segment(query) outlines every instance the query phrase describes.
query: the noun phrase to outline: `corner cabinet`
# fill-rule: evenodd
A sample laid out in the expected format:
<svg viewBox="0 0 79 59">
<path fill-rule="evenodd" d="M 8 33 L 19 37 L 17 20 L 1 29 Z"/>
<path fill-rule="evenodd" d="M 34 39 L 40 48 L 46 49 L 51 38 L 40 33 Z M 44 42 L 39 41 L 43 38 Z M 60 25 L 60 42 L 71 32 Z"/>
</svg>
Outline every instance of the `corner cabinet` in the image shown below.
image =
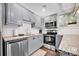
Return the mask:
<svg viewBox="0 0 79 59">
<path fill-rule="evenodd" d="M 30 37 L 28 39 L 28 55 L 30 55 L 40 48 L 41 46 L 42 48 L 43 42 L 43 35 L 38 35 Z"/>
</svg>

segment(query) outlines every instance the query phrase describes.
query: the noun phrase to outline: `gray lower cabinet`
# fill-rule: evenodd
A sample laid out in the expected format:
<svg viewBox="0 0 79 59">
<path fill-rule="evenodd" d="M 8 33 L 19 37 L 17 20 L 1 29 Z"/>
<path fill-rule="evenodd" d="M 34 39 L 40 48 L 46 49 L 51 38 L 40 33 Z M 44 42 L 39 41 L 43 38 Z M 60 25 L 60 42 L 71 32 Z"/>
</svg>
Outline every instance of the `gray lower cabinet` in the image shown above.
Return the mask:
<svg viewBox="0 0 79 59">
<path fill-rule="evenodd" d="M 7 56 L 26 56 L 27 54 L 27 40 L 23 40 L 23 41 L 16 42 L 7 44 Z M 26 38 L 25 37 L 25 39 L 26 39 Z"/>
<path fill-rule="evenodd" d="M 43 36 L 36 35 L 38 36 L 30 37 L 28 39 L 28 55 L 30 55 L 38 49 L 43 45 Z"/>
<path fill-rule="evenodd" d="M 43 44 L 43 35 L 39 35 L 38 38 L 40 41 L 40 46 L 44 45 Z"/>
<path fill-rule="evenodd" d="M 56 50 L 59 50 L 59 46 L 61 42 L 62 38 L 62 35 L 57 35 L 56 38 Z"/>
<path fill-rule="evenodd" d="M 7 56 L 26 56 L 30 55 L 38 49 L 43 45 L 43 35 L 35 35 L 37 36 L 33 36 L 26 38 L 21 38 L 21 41 L 13 42 L 12 43 L 8 42 L 7 45 Z M 17 40 L 17 39 L 16 38 L 16 40 Z M 18 40 L 19 40 L 19 39 L 18 38 Z"/>
</svg>

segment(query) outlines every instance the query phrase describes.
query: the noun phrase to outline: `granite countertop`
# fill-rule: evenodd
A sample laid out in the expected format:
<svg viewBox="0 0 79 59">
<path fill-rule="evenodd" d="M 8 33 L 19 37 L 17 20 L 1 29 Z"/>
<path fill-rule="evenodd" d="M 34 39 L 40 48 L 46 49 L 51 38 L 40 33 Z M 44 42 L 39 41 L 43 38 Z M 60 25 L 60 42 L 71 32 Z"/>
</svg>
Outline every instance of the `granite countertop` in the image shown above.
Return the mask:
<svg viewBox="0 0 79 59">
<path fill-rule="evenodd" d="M 41 35 L 43 34 L 31 34 L 29 35 L 20 36 L 16 36 L 12 37 L 14 36 L 9 36 L 3 37 L 4 39 L 4 41 L 9 41 L 18 39 L 31 37 L 34 36 Z"/>
<path fill-rule="evenodd" d="M 78 55 L 79 55 L 79 35 L 74 35 L 70 34 L 72 35 L 63 35 L 63 37 L 59 47 L 60 50 L 64 51 Z"/>
</svg>

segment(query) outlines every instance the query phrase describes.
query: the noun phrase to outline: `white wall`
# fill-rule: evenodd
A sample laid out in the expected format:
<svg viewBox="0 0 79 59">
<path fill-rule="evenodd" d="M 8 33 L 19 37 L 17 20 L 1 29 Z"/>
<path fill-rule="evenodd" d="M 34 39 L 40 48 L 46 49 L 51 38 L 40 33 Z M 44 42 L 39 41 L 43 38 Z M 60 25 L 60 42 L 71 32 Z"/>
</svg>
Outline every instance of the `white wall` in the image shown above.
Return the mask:
<svg viewBox="0 0 79 59">
<path fill-rule="evenodd" d="M 79 25 L 68 25 L 70 26 L 58 28 L 58 34 L 62 35 L 67 34 L 79 34 Z"/>
</svg>

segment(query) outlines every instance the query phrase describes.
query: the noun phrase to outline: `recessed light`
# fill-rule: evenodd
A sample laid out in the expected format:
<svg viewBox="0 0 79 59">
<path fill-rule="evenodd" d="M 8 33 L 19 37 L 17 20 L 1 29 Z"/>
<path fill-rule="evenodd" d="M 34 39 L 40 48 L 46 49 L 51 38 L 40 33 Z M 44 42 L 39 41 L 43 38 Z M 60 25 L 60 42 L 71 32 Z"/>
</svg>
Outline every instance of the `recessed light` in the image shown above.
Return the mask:
<svg viewBox="0 0 79 59">
<path fill-rule="evenodd" d="M 45 12 L 46 10 L 46 5 L 43 5 L 42 7 L 42 11 Z"/>
<path fill-rule="evenodd" d="M 44 8 L 41 10 L 44 12 L 47 10 Z"/>
</svg>

